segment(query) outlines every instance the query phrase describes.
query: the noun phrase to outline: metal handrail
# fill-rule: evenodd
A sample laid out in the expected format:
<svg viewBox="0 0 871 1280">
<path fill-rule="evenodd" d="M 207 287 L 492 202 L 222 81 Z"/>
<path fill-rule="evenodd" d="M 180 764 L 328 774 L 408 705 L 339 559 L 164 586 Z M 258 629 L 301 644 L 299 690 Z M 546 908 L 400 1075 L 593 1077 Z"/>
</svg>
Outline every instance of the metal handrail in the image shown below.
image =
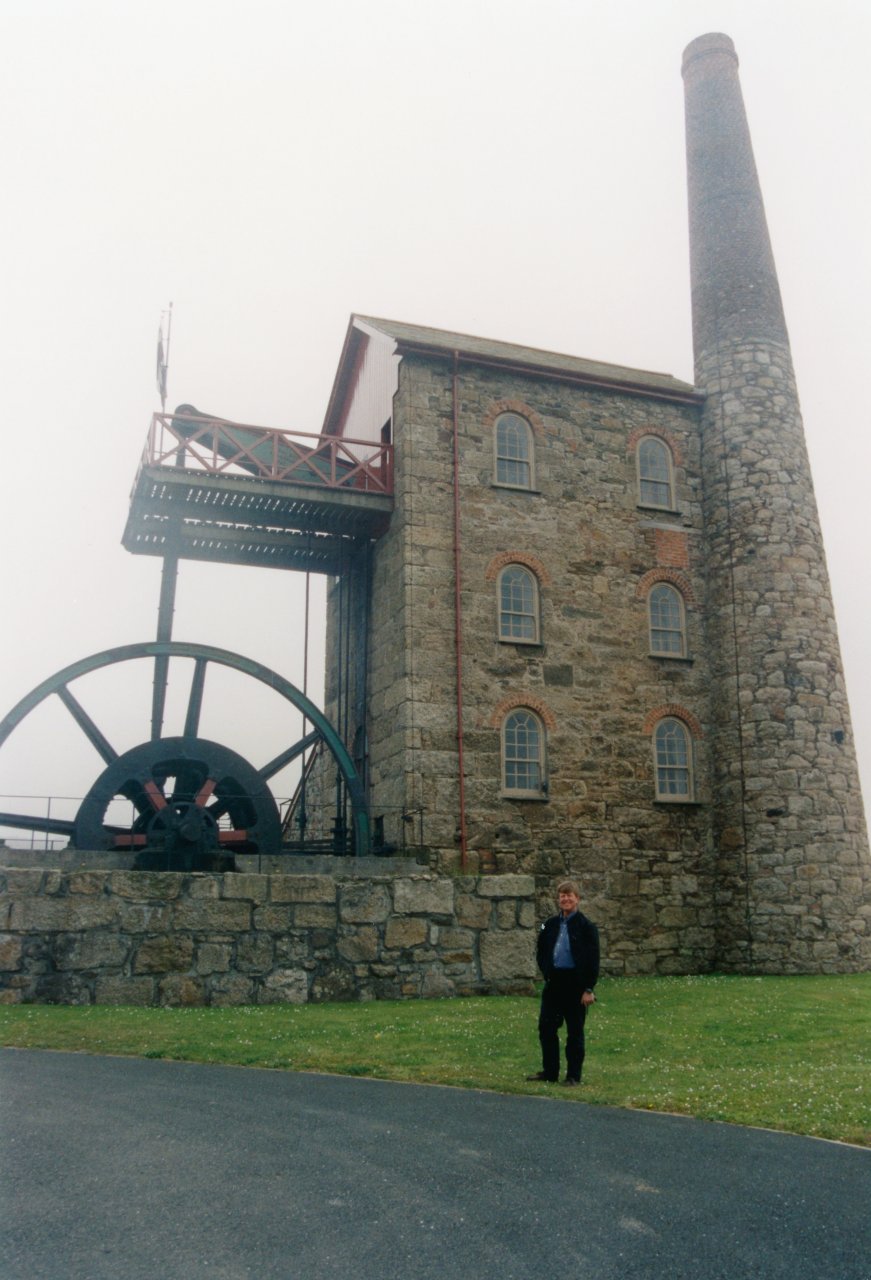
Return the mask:
<svg viewBox="0 0 871 1280">
<path fill-rule="evenodd" d="M 393 489 L 393 456 L 390 444 L 266 428 L 197 414 L 196 413 L 154 413 L 139 468 L 161 466 L 202 471 L 214 475 L 248 475 L 261 479 L 321 488 L 349 490 L 391 496 Z"/>
</svg>

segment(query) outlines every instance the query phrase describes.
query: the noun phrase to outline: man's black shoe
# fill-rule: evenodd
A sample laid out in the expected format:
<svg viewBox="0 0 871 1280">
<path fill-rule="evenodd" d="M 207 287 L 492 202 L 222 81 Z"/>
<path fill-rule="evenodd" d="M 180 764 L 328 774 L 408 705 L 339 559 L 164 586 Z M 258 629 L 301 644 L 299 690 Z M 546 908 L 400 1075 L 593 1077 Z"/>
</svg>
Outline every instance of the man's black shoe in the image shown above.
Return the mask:
<svg viewBox="0 0 871 1280">
<path fill-rule="evenodd" d="M 564 1086 L 576 1087 L 580 1085 L 580 1079 L 567 1076 L 562 1082 Z"/>
<path fill-rule="evenodd" d="M 557 1081 L 555 1077 L 549 1077 L 542 1071 L 525 1077 L 527 1082 L 543 1082 L 556 1083 Z"/>
</svg>

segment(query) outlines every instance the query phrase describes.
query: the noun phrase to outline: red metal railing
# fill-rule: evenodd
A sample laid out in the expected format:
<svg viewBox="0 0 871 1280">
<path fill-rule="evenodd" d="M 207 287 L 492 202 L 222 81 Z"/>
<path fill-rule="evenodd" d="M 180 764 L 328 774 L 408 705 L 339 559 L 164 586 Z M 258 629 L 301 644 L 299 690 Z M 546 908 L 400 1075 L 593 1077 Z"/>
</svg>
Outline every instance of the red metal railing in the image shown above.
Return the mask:
<svg viewBox="0 0 871 1280">
<path fill-rule="evenodd" d="M 203 471 L 212 475 L 236 475 L 322 488 L 347 489 L 392 496 L 392 445 L 271 429 L 186 412 L 154 413 L 141 461 L 143 467 L 163 466 Z"/>
</svg>

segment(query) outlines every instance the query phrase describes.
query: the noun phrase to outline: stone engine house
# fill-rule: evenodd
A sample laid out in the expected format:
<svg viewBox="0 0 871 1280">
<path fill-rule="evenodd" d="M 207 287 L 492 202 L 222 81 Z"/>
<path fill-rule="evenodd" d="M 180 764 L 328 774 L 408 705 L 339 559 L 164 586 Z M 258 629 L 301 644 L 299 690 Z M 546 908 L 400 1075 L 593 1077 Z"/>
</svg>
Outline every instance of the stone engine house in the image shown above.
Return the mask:
<svg viewBox="0 0 871 1280">
<path fill-rule="evenodd" d="M 418 830 L 443 869 L 533 873 L 542 889 L 562 872 L 578 876 L 590 914 L 602 923 L 611 972 L 848 971 L 871 964 L 868 846 L 832 604 L 786 329 L 731 41 L 713 34 L 692 42 L 684 56 L 696 385 L 659 374 L 363 316 L 352 317 L 334 386 L 324 432 L 394 445 L 394 510 L 384 534 L 359 549 L 329 589 L 327 708 L 364 780 L 376 833 L 388 848 Z M 312 782 L 313 797 L 331 787 L 326 771 Z"/>
</svg>

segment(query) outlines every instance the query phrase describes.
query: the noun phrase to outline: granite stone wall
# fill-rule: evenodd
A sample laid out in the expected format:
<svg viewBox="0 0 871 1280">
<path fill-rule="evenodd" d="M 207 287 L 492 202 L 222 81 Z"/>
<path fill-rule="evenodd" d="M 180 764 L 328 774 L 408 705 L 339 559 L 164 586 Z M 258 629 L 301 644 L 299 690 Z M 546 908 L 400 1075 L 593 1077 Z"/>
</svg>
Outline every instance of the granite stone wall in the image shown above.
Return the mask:
<svg viewBox="0 0 871 1280">
<path fill-rule="evenodd" d="M 235 1005 L 530 992 L 534 977 L 535 885 L 530 875 L 450 876 L 420 871 L 396 874 L 322 874 L 174 873 L 0 868 L 0 1002 L 164 1006 Z"/>
</svg>

